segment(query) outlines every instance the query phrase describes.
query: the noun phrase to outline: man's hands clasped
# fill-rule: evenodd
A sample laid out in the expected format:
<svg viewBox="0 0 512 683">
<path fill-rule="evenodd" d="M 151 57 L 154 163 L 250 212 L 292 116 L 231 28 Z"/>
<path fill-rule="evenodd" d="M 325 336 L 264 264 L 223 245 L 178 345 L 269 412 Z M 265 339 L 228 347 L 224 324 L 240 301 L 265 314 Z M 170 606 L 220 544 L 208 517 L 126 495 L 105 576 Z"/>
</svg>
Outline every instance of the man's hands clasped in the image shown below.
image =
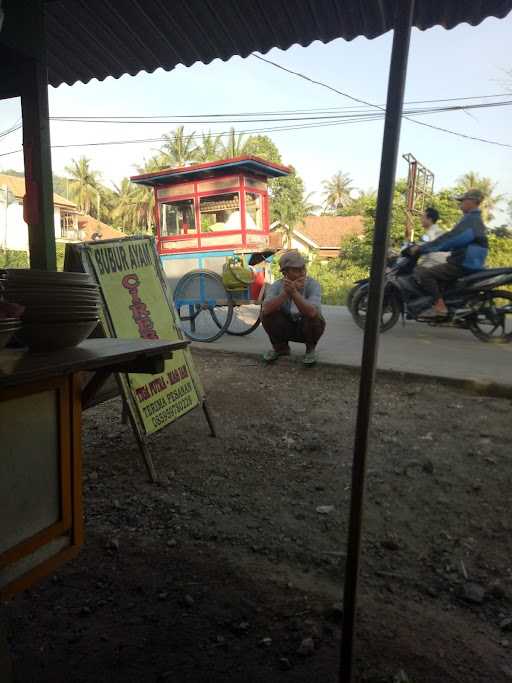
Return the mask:
<svg viewBox="0 0 512 683">
<path fill-rule="evenodd" d="M 285 277 L 284 280 L 283 289 L 289 298 L 293 298 L 297 294 L 304 290 L 306 275 L 295 280 L 291 280 Z"/>
</svg>

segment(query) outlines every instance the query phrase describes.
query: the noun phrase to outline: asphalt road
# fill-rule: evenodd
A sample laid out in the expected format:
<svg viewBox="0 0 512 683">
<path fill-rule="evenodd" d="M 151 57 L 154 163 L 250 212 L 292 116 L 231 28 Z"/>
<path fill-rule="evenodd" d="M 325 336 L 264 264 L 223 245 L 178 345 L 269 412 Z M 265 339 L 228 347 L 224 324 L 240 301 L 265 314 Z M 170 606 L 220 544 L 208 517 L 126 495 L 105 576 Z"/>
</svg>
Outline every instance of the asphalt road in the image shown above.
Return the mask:
<svg viewBox="0 0 512 683">
<path fill-rule="evenodd" d="M 415 373 L 423 375 L 512 386 L 512 344 L 502 345 L 493 345 L 480 342 L 468 331 L 451 328 L 436 327 L 408 321 L 404 327 L 400 322 L 390 331 L 380 337 L 379 368 L 389 370 Z M 320 362 L 360 367 L 363 333 L 354 323 L 346 307 L 324 306 L 323 310 L 327 323 L 326 331 L 318 346 Z M 209 344 L 194 343 L 195 346 L 209 349 L 251 354 L 264 352 L 269 346 L 268 338 L 261 326 L 255 332 L 245 337 L 234 337 L 226 334 L 217 341 Z M 292 343 L 293 353 L 303 353 L 304 346 Z"/>
</svg>

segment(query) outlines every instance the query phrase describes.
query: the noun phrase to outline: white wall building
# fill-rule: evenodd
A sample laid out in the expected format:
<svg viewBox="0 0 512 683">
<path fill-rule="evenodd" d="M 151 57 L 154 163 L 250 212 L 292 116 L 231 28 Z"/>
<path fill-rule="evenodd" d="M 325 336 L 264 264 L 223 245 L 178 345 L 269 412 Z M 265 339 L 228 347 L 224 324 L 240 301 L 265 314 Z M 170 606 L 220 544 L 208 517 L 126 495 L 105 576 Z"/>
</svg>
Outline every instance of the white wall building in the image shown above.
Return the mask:
<svg viewBox="0 0 512 683">
<path fill-rule="evenodd" d="M 25 194 L 25 182 L 24 177 L 0 174 L 0 250 L 11 250 L 28 251 L 28 227 L 23 218 L 23 198 Z M 78 217 L 79 213 L 77 207 L 74 203 L 59 195 L 54 192 L 54 215 L 55 235 L 57 240 L 74 240 L 79 239 Z"/>
</svg>

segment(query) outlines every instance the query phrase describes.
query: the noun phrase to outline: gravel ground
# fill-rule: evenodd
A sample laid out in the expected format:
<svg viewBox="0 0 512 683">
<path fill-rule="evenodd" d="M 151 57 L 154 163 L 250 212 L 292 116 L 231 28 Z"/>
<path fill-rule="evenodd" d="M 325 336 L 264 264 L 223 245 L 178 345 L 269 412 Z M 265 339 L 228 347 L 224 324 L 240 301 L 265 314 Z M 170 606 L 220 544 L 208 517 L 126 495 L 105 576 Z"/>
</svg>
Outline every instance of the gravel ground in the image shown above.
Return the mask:
<svg viewBox="0 0 512 683">
<path fill-rule="evenodd" d="M 200 410 L 188 415 L 152 439 L 152 451 L 163 482 L 149 485 L 130 429 L 120 423 L 120 401 L 115 399 L 84 414 L 84 481 L 87 540 L 80 556 L 53 576 L 5 606 L 17 683 L 93 683 L 282 681 L 334 683 L 337 677 L 340 616 L 357 383 L 357 375 L 334 366 L 305 370 L 291 358 L 270 369 L 247 357 L 202 351 L 195 354 L 220 436 L 211 438 Z M 512 680 L 511 400 L 474 396 L 435 382 L 382 378 L 378 384 L 370 452 L 357 649 L 358 681 L 417 683 L 496 683 Z"/>
</svg>

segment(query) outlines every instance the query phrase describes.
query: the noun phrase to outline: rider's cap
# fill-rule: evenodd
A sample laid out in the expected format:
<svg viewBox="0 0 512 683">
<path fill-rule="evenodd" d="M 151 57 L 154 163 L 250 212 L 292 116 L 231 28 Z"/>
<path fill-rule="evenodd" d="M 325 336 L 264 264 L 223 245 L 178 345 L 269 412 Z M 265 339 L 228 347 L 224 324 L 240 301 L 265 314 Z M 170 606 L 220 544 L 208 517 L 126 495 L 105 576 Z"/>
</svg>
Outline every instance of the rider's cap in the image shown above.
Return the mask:
<svg viewBox="0 0 512 683">
<path fill-rule="evenodd" d="M 306 264 L 303 256 L 296 250 L 289 250 L 282 255 L 279 261 L 279 265 L 281 270 L 285 270 L 289 268 L 304 268 Z"/>
<path fill-rule="evenodd" d="M 455 197 L 456 201 L 461 201 L 466 199 L 470 199 L 478 202 L 482 202 L 484 198 L 483 192 L 478 189 L 470 189 L 464 193 Z"/>
</svg>

